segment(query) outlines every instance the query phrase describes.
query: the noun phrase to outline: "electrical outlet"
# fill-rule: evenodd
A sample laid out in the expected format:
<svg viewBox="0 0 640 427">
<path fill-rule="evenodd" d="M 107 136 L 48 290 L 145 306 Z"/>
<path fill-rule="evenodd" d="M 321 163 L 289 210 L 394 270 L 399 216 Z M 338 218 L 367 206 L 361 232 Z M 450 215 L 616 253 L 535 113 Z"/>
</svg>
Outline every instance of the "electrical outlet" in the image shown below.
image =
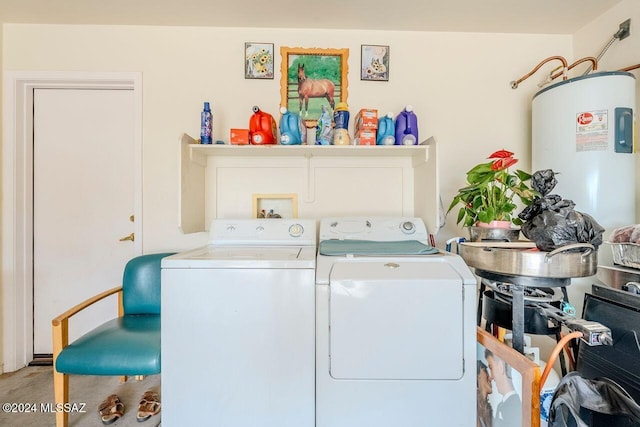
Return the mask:
<svg viewBox="0 0 640 427">
<path fill-rule="evenodd" d="M 630 19 L 625 20 L 627 21 L 622 22 L 619 26 L 619 29 L 614 36 L 620 40 L 624 39 L 630 35 Z"/>
</svg>

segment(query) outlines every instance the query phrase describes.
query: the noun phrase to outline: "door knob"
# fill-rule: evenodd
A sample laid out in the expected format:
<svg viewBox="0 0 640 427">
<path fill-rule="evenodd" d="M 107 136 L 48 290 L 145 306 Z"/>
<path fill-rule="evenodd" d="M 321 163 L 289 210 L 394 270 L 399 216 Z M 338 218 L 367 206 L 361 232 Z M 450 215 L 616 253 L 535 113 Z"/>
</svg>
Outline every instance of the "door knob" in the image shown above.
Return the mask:
<svg viewBox="0 0 640 427">
<path fill-rule="evenodd" d="M 135 239 L 135 236 L 133 232 L 130 235 L 120 238 L 119 241 L 132 241 L 132 243 Z"/>
</svg>

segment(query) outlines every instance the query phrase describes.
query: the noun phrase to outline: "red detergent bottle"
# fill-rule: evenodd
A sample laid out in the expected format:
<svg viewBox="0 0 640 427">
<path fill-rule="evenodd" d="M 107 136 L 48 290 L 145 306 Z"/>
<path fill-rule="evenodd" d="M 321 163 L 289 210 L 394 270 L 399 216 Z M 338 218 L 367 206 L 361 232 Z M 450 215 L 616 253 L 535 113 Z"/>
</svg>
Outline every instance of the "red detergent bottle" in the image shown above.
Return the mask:
<svg viewBox="0 0 640 427">
<path fill-rule="evenodd" d="M 260 110 L 258 106 L 253 106 L 253 114 L 250 118 L 249 124 L 250 138 L 250 143 L 256 145 L 276 144 L 276 133 L 277 131 L 275 119 L 269 114 Z"/>
</svg>

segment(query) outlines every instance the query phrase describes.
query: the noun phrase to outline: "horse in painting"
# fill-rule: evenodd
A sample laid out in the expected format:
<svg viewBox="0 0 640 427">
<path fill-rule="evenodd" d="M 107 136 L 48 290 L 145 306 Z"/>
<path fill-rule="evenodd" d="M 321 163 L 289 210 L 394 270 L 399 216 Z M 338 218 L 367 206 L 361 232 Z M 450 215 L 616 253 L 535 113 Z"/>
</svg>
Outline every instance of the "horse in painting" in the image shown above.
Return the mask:
<svg viewBox="0 0 640 427">
<path fill-rule="evenodd" d="M 304 102 L 305 115 L 308 115 L 308 106 L 309 98 L 320 98 L 325 97 L 333 110 L 335 106 L 334 96 L 335 90 L 335 85 L 331 80 L 325 79 L 315 79 L 307 78 L 304 64 L 299 64 L 297 73 L 298 85 L 298 91 L 300 106 L 300 113 L 302 114 Z"/>
</svg>

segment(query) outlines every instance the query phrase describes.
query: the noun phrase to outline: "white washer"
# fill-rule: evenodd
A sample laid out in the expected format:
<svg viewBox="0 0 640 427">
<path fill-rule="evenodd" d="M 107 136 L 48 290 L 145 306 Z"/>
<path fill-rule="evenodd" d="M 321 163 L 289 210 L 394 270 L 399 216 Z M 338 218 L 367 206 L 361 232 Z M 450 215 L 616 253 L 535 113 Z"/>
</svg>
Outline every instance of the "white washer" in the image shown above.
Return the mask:
<svg viewBox="0 0 640 427">
<path fill-rule="evenodd" d="M 314 335 L 316 227 L 315 220 L 286 219 L 222 220 L 212 221 L 209 246 L 164 258 L 162 262 L 162 420 L 165 427 L 201 426 L 206 425 L 246 427 L 250 426 L 301 427 L 314 425 L 314 388 L 315 344 Z"/>
<path fill-rule="evenodd" d="M 458 255 L 438 251 L 429 255 L 428 234 L 422 219 L 417 218 L 331 218 L 320 221 L 319 246 L 316 276 L 316 427 L 399 426 L 469 427 L 476 424 L 476 331 L 475 320 L 476 278 Z"/>
</svg>

